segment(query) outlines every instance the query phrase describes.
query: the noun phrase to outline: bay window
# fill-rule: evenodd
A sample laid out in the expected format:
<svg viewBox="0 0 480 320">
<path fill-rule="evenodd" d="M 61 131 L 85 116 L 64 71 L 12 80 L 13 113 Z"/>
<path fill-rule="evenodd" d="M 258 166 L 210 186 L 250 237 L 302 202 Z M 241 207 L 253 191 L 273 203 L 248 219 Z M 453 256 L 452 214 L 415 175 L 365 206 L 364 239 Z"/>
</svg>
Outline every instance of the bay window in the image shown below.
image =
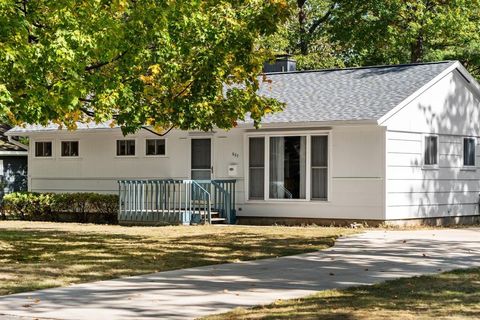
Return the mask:
<svg viewBox="0 0 480 320">
<path fill-rule="evenodd" d="M 249 200 L 262 200 L 266 199 L 275 200 L 320 200 L 326 201 L 328 197 L 328 135 L 305 135 L 296 135 L 253 137 L 249 137 L 249 173 L 248 194 Z"/>
</svg>

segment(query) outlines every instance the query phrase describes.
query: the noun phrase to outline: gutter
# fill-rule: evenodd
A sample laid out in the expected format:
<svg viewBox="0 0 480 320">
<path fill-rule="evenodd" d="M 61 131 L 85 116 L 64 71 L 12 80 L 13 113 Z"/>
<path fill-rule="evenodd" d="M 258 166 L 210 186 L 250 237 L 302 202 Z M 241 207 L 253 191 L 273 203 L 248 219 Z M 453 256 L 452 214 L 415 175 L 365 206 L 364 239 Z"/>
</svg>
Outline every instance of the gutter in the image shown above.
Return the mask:
<svg viewBox="0 0 480 320">
<path fill-rule="evenodd" d="M 13 138 L 12 136 L 8 135 L 7 138 L 8 138 L 8 142 L 13 144 L 14 145 L 15 145 L 27 151 L 29 150 L 29 146 L 25 145 L 26 144 L 21 143 Z"/>
</svg>

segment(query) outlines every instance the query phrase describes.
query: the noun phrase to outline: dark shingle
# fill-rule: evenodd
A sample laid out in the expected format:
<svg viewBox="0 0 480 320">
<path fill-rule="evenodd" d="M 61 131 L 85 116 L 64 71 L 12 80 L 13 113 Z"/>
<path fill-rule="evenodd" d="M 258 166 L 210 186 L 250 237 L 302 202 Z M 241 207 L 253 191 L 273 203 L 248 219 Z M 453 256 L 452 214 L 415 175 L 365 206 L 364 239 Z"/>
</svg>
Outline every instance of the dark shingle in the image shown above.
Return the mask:
<svg viewBox="0 0 480 320">
<path fill-rule="evenodd" d="M 284 111 L 269 115 L 263 119 L 263 123 L 310 122 L 335 121 L 378 120 L 412 94 L 449 67 L 456 63 L 456 61 L 445 61 L 432 63 L 339 69 L 298 72 L 273 73 L 267 76 L 273 83 L 263 83 L 259 94 L 275 98 L 287 104 Z M 52 124 L 48 126 L 32 125 L 14 128 L 8 132 L 12 135 L 35 131 L 58 131 L 58 125 Z M 111 129 L 110 122 L 98 123 L 78 123 L 78 130 L 99 129 Z"/>
<path fill-rule="evenodd" d="M 273 82 L 261 84 L 260 94 L 275 98 L 287 104 L 283 112 L 266 116 L 262 121 L 268 123 L 355 120 L 377 120 L 454 63 L 455 61 L 448 62 L 372 67 L 312 71 L 269 74 L 268 78 Z"/>
<path fill-rule="evenodd" d="M 0 151 L 4 152 L 7 151 L 25 151 L 24 149 L 20 147 L 9 142 L 7 137 L 5 135 L 6 132 L 12 128 L 9 125 L 5 124 L 0 124 Z"/>
</svg>

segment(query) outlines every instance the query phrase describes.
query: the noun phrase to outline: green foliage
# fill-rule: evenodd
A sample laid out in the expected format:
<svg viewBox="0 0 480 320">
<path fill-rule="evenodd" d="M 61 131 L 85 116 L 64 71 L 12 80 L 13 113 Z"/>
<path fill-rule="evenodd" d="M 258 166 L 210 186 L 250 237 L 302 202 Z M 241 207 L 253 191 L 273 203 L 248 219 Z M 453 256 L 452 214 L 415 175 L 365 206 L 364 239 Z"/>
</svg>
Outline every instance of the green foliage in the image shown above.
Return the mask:
<svg viewBox="0 0 480 320">
<path fill-rule="evenodd" d="M 55 204 L 54 194 L 29 193 L 25 192 L 16 192 L 9 194 L 5 195 L 3 199 L 3 204 L 6 210 L 13 212 L 16 217 L 22 219 L 33 219 L 34 217 L 43 218 L 48 218 L 47 216 L 51 215 L 52 208 Z"/>
<path fill-rule="evenodd" d="M 341 54 L 341 48 L 338 44 L 331 41 L 327 26 L 328 26 L 335 2 L 331 0 L 289 0 L 290 12 L 290 16 L 274 35 L 270 35 L 262 39 L 262 45 L 266 48 L 278 54 L 282 54 L 286 53 L 291 54 L 297 62 L 297 69 L 304 70 L 337 67 L 343 67 L 344 65 Z"/>
<path fill-rule="evenodd" d="M 366 0 L 358 1 L 336 0 L 290 0 L 290 16 L 276 34 L 267 37 L 261 41 L 265 47 L 278 53 L 290 53 L 297 61 L 297 68 L 301 70 L 335 67 L 374 65 L 446 60 L 460 60 L 475 77 L 480 78 L 480 0 L 456 0 L 452 1 L 434 0 Z"/>
<path fill-rule="evenodd" d="M 49 193 L 19 192 L 4 195 L 3 202 L 4 209 L 12 216 L 19 219 L 24 220 L 65 221 L 64 220 L 71 221 L 73 216 L 73 220 L 77 222 L 101 222 L 116 223 L 118 210 L 118 196 L 105 194 L 91 193 L 61 193 L 57 194 Z"/>
<path fill-rule="evenodd" d="M 170 128 L 209 130 L 215 126 L 226 129 L 235 126 L 237 119 L 243 119 L 249 112 L 257 125 L 265 113 L 281 110 L 280 102 L 257 95 L 263 61 L 271 54 L 256 44 L 258 38 L 275 33 L 278 24 L 288 16 L 287 0 L 206 0 L 183 1 L 129 0 L 108 1 L 104 0 L 46 0 L 30 1 L 0 0 L 0 113 L 7 115 L 13 123 L 33 123 L 46 124 L 51 121 L 75 130 L 77 121 L 94 121 L 99 122 L 111 120 L 122 127 L 124 133 L 131 133 L 148 124 L 159 130 Z M 231 85 L 228 94 L 224 94 L 224 84 Z"/>
<path fill-rule="evenodd" d="M 479 71 L 480 61 L 480 54 L 479 50 L 480 42 L 480 0 L 457 0 L 453 1 L 433 0 L 416 0 L 400 1 L 382 0 L 350 1 L 342 0 L 336 2 L 328 28 L 333 42 L 338 43 L 343 47 L 343 58 L 347 65 L 357 65 L 386 64 L 457 59 L 463 62 L 474 74 Z"/>
</svg>

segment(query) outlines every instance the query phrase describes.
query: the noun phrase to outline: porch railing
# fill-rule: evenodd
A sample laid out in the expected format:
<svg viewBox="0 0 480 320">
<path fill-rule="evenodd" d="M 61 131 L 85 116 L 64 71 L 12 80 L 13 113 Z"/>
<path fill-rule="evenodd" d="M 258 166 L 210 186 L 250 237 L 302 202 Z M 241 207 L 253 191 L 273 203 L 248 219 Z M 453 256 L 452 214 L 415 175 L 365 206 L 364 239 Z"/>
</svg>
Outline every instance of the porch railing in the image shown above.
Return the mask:
<svg viewBox="0 0 480 320">
<path fill-rule="evenodd" d="M 177 224 L 212 223 L 212 211 L 216 212 L 228 223 L 235 223 L 235 180 L 185 180 L 163 179 L 145 179 L 141 180 L 119 180 L 119 210 L 118 219 L 121 223 L 140 224 Z"/>
<path fill-rule="evenodd" d="M 212 199 L 212 208 L 219 213 L 221 217 L 225 219 L 227 223 L 232 224 L 236 222 L 235 200 L 236 186 L 236 180 L 225 179 L 227 180 L 195 180 L 202 186 L 211 193 Z"/>
</svg>

